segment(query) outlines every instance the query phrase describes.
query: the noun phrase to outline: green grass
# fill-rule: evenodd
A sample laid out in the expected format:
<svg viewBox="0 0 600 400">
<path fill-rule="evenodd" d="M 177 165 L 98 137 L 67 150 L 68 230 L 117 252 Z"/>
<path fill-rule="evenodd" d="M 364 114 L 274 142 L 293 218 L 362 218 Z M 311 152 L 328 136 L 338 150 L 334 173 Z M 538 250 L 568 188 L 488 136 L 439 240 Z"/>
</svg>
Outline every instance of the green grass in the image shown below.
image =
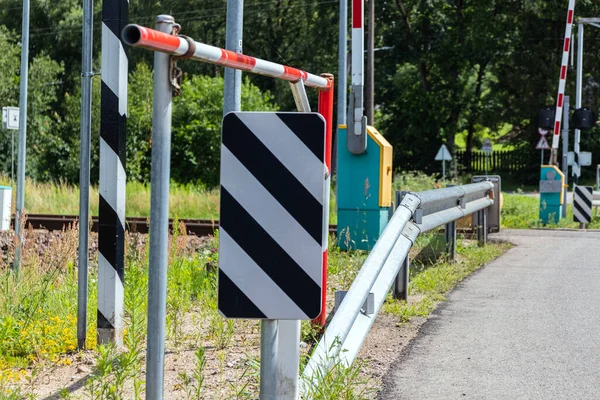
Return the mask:
<svg viewBox="0 0 600 400">
<path fill-rule="evenodd" d="M 492 243 L 480 247 L 473 241 L 457 240 L 457 262 L 453 263 L 448 260 L 443 252 L 444 246 L 442 235 L 428 234 L 419 237 L 411 252 L 414 258 L 411 264 L 409 286 L 409 302 L 395 300 L 390 294 L 383 306 L 383 312 L 398 316 L 401 323 L 407 322 L 413 317 L 425 317 L 431 313 L 435 307 L 436 303 L 445 300 L 445 296 L 460 282 L 483 265 L 498 257 L 511 246 L 504 243 L 500 244 Z"/>
<path fill-rule="evenodd" d="M 560 220 L 560 221 L 544 225 L 539 221 L 540 199 L 536 197 L 519 194 L 509 194 L 503 193 L 503 205 L 501 213 L 501 222 L 502 228 L 508 229 L 551 228 L 570 228 L 574 229 L 579 227 L 579 223 L 573 222 L 573 217 L 572 204 L 567 204 L 567 214 L 566 218 Z M 589 229 L 600 229 L 600 217 L 593 215 L 592 222 L 585 226 Z"/>
<path fill-rule="evenodd" d="M 59 182 L 37 182 L 27 179 L 25 189 L 25 209 L 28 214 L 36 214 L 79 215 L 79 187 Z M 171 218 L 192 219 L 219 219 L 219 193 L 217 189 L 209 190 L 191 185 L 185 185 L 171 184 L 169 206 Z M 132 217 L 145 217 L 150 215 L 150 185 L 146 185 L 136 182 L 128 182 L 126 188 L 126 215 Z M 395 176 L 393 186 L 392 195 L 395 199 L 395 190 L 421 191 L 436 188 L 436 178 L 420 172 L 406 172 Z M 90 207 L 92 215 L 98 215 L 99 194 L 97 185 L 90 188 Z M 335 188 L 332 186 L 330 201 L 330 224 L 337 224 Z M 10 179 L 6 176 L 0 176 L 0 185 L 10 185 Z M 15 206 L 16 190 L 13 190 L 13 213 Z"/>
</svg>

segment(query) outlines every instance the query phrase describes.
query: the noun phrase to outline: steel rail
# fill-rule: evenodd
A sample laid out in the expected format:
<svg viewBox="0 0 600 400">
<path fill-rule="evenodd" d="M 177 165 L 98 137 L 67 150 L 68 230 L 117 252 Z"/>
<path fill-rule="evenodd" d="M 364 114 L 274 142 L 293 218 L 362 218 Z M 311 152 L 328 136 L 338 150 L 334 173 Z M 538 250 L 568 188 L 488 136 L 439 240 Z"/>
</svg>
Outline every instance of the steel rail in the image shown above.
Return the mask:
<svg viewBox="0 0 600 400">
<path fill-rule="evenodd" d="M 337 360 L 342 360 L 346 365 L 350 365 L 360 350 L 383 303 L 391 287 L 399 273 L 411 247 L 419 234 L 436 228 L 487 208 L 495 202 L 491 194 L 494 187 L 492 182 L 484 182 L 416 193 L 409 192 L 405 194 L 400 205 L 355 278 L 314 350 L 303 372 L 304 387 L 318 385 L 320 380 Z M 373 311 L 367 311 L 370 307 L 363 307 L 370 293 L 373 293 Z M 483 226 L 478 228 L 482 231 L 486 229 L 484 218 Z M 404 288 L 408 288 L 407 280 Z"/>
<path fill-rule="evenodd" d="M 197 42 L 188 37 L 169 34 L 135 24 L 129 24 L 122 31 L 123 42 L 133 47 L 138 47 L 204 62 L 232 68 L 291 82 L 303 81 L 306 86 L 327 90 L 332 89 L 332 82 L 328 79 L 304 71 L 299 69 L 271 62 L 228 50 Z"/>
<path fill-rule="evenodd" d="M 78 216 L 74 215 L 31 214 L 27 216 L 25 227 L 38 230 L 59 231 L 68 229 L 78 221 Z M 189 219 L 178 219 L 178 222 L 185 224 L 187 234 L 199 236 L 207 236 L 213 234 L 219 227 L 219 220 Z M 126 217 L 126 231 L 133 232 L 144 234 L 148 233 L 150 217 Z M 98 216 L 92 216 L 90 228 L 92 232 L 98 232 Z M 336 233 L 337 225 L 329 225 L 329 233 Z M 174 219 L 169 219 L 169 227 L 172 231 Z"/>
</svg>

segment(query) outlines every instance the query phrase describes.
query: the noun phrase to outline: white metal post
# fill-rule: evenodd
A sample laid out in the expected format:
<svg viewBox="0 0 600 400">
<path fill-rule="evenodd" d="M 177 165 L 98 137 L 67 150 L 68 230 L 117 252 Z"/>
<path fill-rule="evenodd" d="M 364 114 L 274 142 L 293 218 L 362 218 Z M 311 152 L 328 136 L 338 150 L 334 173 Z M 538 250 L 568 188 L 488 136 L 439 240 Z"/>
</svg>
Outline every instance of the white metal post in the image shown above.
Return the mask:
<svg viewBox="0 0 600 400">
<path fill-rule="evenodd" d="M 565 185 L 568 185 L 568 152 L 569 130 L 569 120 L 570 100 L 570 96 L 565 96 L 564 105 L 564 111 L 563 120 L 564 120 L 562 133 L 563 137 L 563 150 L 562 171 L 564 175 L 565 179 Z M 567 195 L 568 189 L 563 189 L 563 200 L 562 217 L 566 219 L 567 205 Z"/>
<path fill-rule="evenodd" d="M 278 357 L 278 330 L 279 320 L 268 320 L 266 319 L 261 321 L 261 352 L 260 375 L 260 400 L 277 400 L 277 379 Z"/>
<path fill-rule="evenodd" d="M 351 48 L 352 65 L 351 70 L 351 82 L 350 105 L 347 135 L 347 146 L 349 151 L 354 154 L 362 154 L 366 149 L 366 119 L 364 115 L 364 0 L 352 0 L 352 25 Z"/>
<path fill-rule="evenodd" d="M 151 189 L 150 246 L 148 288 L 148 322 L 146 376 L 146 400 L 163 400 L 166 309 L 168 251 L 170 158 L 171 146 L 172 90 L 170 79 L 170 55 L 159 52 L 154 52 L 154 74 L 153 97 Z M 162 32 L 170 33 L 175 22 L 172 16 L 166 15 L 158 15 L 156 23 L 156 29 Z"/>
<path fill-rule="evenodd" d="M 84 0 L 82 40 L 83 44 L 82 55 L 82 87 L 80 141 L 80 189 L 79 222 L 78 274 L 78 306 L 77 329 L 77 341 L 79 350 L 85 348 L 85 344 L 87 332 L 88 275 L 89 219 L 90 162 L 91 143 L 92 77 L 93 11 L 93 0 Z"/>
<path fill-rule="evenodd" d="M 583 59 L 584 37 L 584 23 L 578 23 L 578 45 L 577 58 L 576 81 L 576 109 L 582 108 L 582 97 L 583 75 Z M 575 128 L 574 137 L 574 162 L 572 168 L 572 174 L 574 177 L 574 182 L 577 183 L 581 173 L 581 168 L 579 163 L 580 145 L 580 130 Z"/>
<path fill-rule="evenodd" d="M 17 239 L 17 245 L 15 250 L 14 267 L 15 272 L 18 274 L 20 269 L 21 255 L 23 240 L 20 224 L 24 209 L 25 171 L 26 161 L 26 146 L 28 91 L 28 69 L 30 2 L 29 0 L 23 0 L 22 30 L 21 53 L 20 78 L 20 94 L 19 117 L 18 159 L 17 174 L 17 191 L 15 221 L 15 232 Z"/>
</svg>

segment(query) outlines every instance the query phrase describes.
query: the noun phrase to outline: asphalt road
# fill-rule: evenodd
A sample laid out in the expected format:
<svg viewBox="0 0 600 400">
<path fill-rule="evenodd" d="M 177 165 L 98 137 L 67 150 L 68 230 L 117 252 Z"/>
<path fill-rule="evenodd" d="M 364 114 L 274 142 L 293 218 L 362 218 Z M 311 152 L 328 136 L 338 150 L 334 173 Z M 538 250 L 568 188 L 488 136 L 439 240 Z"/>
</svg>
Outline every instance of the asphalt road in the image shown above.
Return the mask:
<svg viewBox="0 0 600 400">
<path fill-rule="evenodd" d="M 384 379 L 383 399 L 600 399 L 600 232 L 509 230 L 493 236 L 509 240 L 517 245 L 500 258 L 489 264 L 462 283 L 423 326 L 419 335 L 400 357 Z"/>
</svg>

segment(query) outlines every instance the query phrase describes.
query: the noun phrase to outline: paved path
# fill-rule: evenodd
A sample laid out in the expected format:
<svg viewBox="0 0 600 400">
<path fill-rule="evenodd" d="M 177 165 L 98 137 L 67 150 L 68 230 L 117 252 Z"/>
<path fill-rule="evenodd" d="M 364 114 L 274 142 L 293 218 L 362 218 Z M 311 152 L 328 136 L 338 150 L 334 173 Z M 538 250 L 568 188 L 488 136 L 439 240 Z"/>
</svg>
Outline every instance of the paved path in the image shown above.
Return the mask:
<svg viewBox="0 0 600 400">
<path fill-rule="evenodd" d="M 381 399 L 600 399 L 600 232 L 510 230 L 491 236 L 509 240 L 517 245 L 503 256 L 488 265 L 461 284 L 435 312 L 433 317 L 425 323 L 419 336 L 400 357 L 384 379 L 385 387 Z"/>
</svg>

